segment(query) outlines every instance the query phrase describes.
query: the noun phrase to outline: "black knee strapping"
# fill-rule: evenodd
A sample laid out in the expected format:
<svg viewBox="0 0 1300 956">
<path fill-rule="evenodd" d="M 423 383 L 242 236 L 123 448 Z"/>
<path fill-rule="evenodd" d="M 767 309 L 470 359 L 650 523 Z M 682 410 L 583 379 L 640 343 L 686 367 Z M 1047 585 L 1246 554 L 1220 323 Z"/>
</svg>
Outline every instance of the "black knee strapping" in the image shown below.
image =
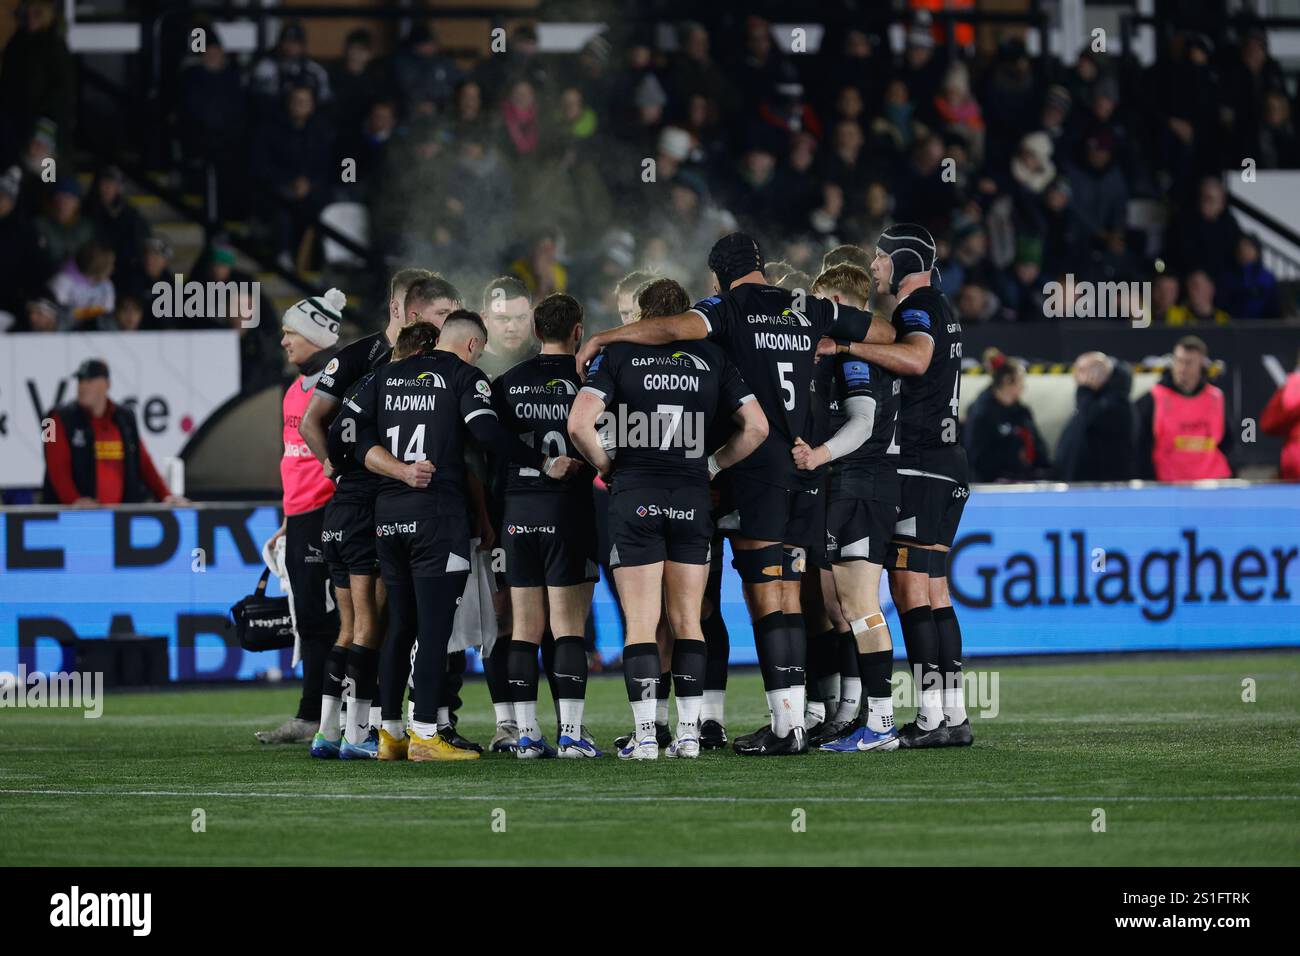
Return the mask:
<svg viewBox="0 0 1300 956">
<path fill-rule="evenodd" d="M 755 549 L 734 549 L 732 565 L 737 572 L 742 582 L 748 584 L 759 584 L 775 582 L 782 580 L 783 562 L 783 548 L 778 542 Z"/>
<path fill-rule="evenodd" d="M 932 559 L 935 554 L 946 559 L 945 554 L 905 543 L 891 542 L 886 546 L 886 562 L 885 567 L 889 570 L 906 571 L 925 574 L 929 576 L 944 576 L 931 574 Z M 946 560 L 941 564 L 946 568 Z"/>
</svg>

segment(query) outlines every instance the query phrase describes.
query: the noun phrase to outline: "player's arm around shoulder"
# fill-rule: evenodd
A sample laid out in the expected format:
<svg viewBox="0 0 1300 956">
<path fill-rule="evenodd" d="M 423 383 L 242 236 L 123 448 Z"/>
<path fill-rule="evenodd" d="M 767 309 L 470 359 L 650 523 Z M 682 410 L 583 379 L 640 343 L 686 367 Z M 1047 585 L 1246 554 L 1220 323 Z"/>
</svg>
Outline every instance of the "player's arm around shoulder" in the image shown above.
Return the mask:
<svg viewBox="0 0 1300 956">
<path fill-rule="evenodd" d="M 646 319 L 595 334 L 582 346 L 577 355 L 577 366 L 580 376 L 585 377 L 588 365 L 601 350 L 619 342 L 646 345 L 665 345 L 677 341 L 706 339 L 710 330 L 709 324 L 701 314 L 693 309 L 683 313 Z"/>
</svg>

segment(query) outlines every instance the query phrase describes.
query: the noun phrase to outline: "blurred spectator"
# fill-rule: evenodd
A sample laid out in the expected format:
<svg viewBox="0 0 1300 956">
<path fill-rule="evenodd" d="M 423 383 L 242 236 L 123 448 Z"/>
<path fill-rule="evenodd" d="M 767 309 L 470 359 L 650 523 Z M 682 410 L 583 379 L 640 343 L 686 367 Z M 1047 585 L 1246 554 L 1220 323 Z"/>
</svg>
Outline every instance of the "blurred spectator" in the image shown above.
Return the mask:
<svg viewBox="0 0 1300 956">
<path fill-rule="evenodd" d="M 115 254 L 112 248 L 100 240 L 92 238 L 82 245 L 50 282 L 50 290 L 56 302 L 71 318 L 75 328 L 83 328 L 85 323 L 94 323 L 101 315 L 112 313 L 115 303 L 115 293 L 111 278 L 115 265 Z"/>
<path fill-rule="evenodd" d="M 83 245 L 94 236 L 94 226 L 82 213 L 82 191 L 78 182 L 70 176 L 64 176 L 57 182 L 46 213 L 37 218 L 35 225 L 41 245 L 50 263 L 56 268 L 61 267 Z"/>
<path fill-rule="evenodd" d="M 948 67 L 939 95 L 933 100 L 933 108 L 939 129 L 946 132 L 958 133 L 969 146 L 972 158 L 978 164 L 983 156 L 984 134 L 984 120 L 979 104 L 971 94 L 969 73 L 964 64 L 957 62 Z"/>
<path fill-rule="evenodd" d="M 174 285 L 175 278 L 172 268 L 172 246 L 164 236 L 149 236 L 142 242 L 138 266 L 125 275 L 119 275 L 117 286 L 119 293 L 135 297 L 141 301 L 144 309 L 144 328 L 148 331 L 171 327 L 170 318 L 155 316 L 153 306 L 156 296 L 154 285 L 161 282 L 170 287 Z"/>
<path fill-rule="evenodd" d="M 674 59 L 667 78 L 669 91 L 679 108 L 684 107 L 693 96 L 718 104 L 726 113 L 734 110 L 737 102 L 736 91 L 727 73 L 711 56 L 709 32 L 700 24 L 692 22 L 684 25 L 681 30 L 681 53 Z"/>
<path fill-rule="evenodd" d="M 284 24 L 279 34 L 276 46 L 270 55 L 258 61 L 251 72 L 251 89 L 258 103 L 263 117 L 274 116 L 292 90 L 303 88 L 310 90 L 315 104 L 324 104 L 330 100 L 331 92 L 328 73 L 320 64 L 307 57 L 304 28 L 298 21 L 289 21 Z"/>
<path fill-rule="evenodd" d="M 86 359 L 76 371 L 77 399 L 48 412 L 48 417 L 54 421 L 53 440 L 44 444 L 46 467 L 43 498 L 46 503 L 91 507 L 158 500 L 170 504 L 188 504 L 184 498 L 172 494 L 159 474 L 141 440 L 135 415 L 130 406 L 119 406 L 109 398 L 110 382 L 108 366 L 101 359 Z"/>
<path fill-rule="evenodd" d="M 124 192 L 125 177 L 118 167 L 110 165 L 102 168 L 95 178 L 84 207 L 85 216 L 93 223 L 97 237 L 111 247 L 116 257 L 116 267 L 119 272 L 133 270 L 138 264 L 141 245 L 149 233 L 149 225 L 127 199 Z"/>
<path fill-rule="evenodd" d="M 1064 429 L 1056 451 L 1058 477 L 1065 481 L 1094 481 L 1103 482 L 1126 481 L 1134 476 L 1134 414 L 1129 395 L 1132 385 L 1132 372 L 1126 364 L 1101 352 L 1089 352 L 1079 356 L 1074 365 L 1074 376 L 1077 386 L 1075 411 Z"/>
<path fill-rule="evenodd" d="M 1266 33 L 1261 29 L 1253 27 L 1244 31 L 1234 57 L 1223 71 L 1224 104 L 1234 141 L 1241 145 L 1243 154 L 1249 154 L 1248 144 L 1257 141 L 1260 135 L 1267 94 L 1279 93 L 1285 95 L 1286 87 L 1285 78 L 1280 64 L 1268 54 Z"/>
<path fill-rule="evenodd" d="M 380 67 L 374 57 L 373 40 L 370 32 L 362 27 L 349 32 L 345 40 L 342 59 L 329 70 L 330 86 L 333 93 L 333 116 L 338 130 L 351 132 L 357 130 L 365 120 L 375 102 L 385 95 L 385 86 Z"/>
<path fill-rule="evenodd" d="M 1009 38 L 1000 43 L 996 58 L 979 96 L 982 115 L 988 126 L 988 141 L 985 151 L 985 161 L 990 168 L 1001 168 L 1006 164 L 1016 143 L 1034 128 L 1034 117 L 1042 102 L 1028 54 L 1023 42 L 1018 38 Z"/>
<path fill-rule="evenodd" d="M 541 133 L 535 90 L 528 81 L 521 79 L 511 84 L 507 98 L 501 104 L 500 110 L 505 135 L 505 142 L 510 158 L 515 159 L 528 156 L 536 151 L 540 145 Z"/>
<path fill-rule="evenodd" d="M 992 348 L 985 351 L 984 363 L 991 376 L 990 384 L 975 400 L 970 409 L 963 432 L 963 438 L 969 458 L 972 480 L 982 482 L 1031 481 L 1048 477 L 1051 465 L 1046 447 L 1029 408 L 1022 403 L 1026 374 L 1022 364 Z"/>
<path fill-rule="evenodd" d="M 1009 273 L 1003 275 L 997 289 L 1011 317 L 1020 322 L 1030 322 L 1042 320 L 1045 316 L 1044 280 L 1041 269 L 1042 243 L 1036 236 L 1024 236 L 1018 241 L 1015 261 Z"/>
<path fill-rule="evenodd" d="M 527 23 L 513 28 L 508 36 L 504 52 L 495 52 L 482 61 L 474 72 L 474 78 L 481 87 L 486 102 L 498 102 L 505 96 L 509 85 L 517 79 L 522 79 L 530 83 L 534 89 L 546 89 L 549 85 L 549 74 L 545 58 L 540 55 L 536 30 Z M 582 49 L 584 58 L 600 60 L 599 55 L 592 57 L 591 50 L 602 50 L 608 58 L 609 44 L 605 37 L 597 36 Z"/>
<path fill-rule="evenodd" d="M 1186 336 L 1176 344 L 1170 365 L 1150 391 L 1136 401 L 1136 455 L 1137 477 L 1147 480 L 1184 481 L 1233 477 L 1228 457 L 1233 444 L 1232 424 L 1227 420 L 1227 405 L 1222 391 L 1207 380 L 1208 352 L 1205 342 L 1194 336 Z"/>
<path fill-rule="evenodd" d="M 510 271 L 524 283 L 534 301 L 538 301 L 548 295 L 566 291 L 568 280 L 567 271 L 558 258 L 558 236 L 552 231 L 544 229 L 532 241 L 526 255 L 515 260 L 511 265 Z"/>
<path fill-rule="evenodd" d="M 1219 278 L 1216 300 L 1225 313 L 1235 318 L 1252 319 L 1281 317 L 1276 276 L 1262 264 L 1260 242 L 1255 235 L 1242 234 L 1237 241 L 1235 266 Z"/>
<path fill-rule="evenodd" d="M 1068 180 L 1059 176 L 1048 188 L 1043 197 L 1045 242 L 1043 256 L 1043 271 L 1050 276 L 1061 276 L 1080 269 L 1088 254 L 1089 239 L 1083 223 L 1076 213 L 1073 191 Z"/>
<path fill-rule="evenodd" d="M 15 327 L 14 331 L 39 332 L 48 332 L 61 331 L 65 324 L 65 318 L 55 302 L 47 298 L 35 298 L 28 301 L 25 305 L 25 322 Z"/>
<path fill-rule="evenodd" d="M 936 52 L 934 38 L 928 26 L 917 24 L 908 29 L 902 68 L 902 78 L 916 103 L 931 104 L 939 94 L 946 68 L 945 57 Z"/>
<path fill-rule="evenodd" d="M 246 176 L 248 101 L 238 64 L 227 55 L 218 30 L 214 25 L 208 29 L 205 50 L 185 65 L 180 73 L 176 121 L 182 150 L 190 178 L 189 186 L 197 191 L 207 188 L 206 177 L 201 178 L 203 164 L 212 163 L 216 175 L 220 216 L 229 217 L 246 214 L 247 204 L 243 194 Z"/>
<path fill-rule="evenodd" d="M 1153 280 L 1152 305 L 1153 317 L 1154 322 L 1169 323 L 1169 311 L 1178 304 L 1181 297 L 1181 281 L 1177 275 L 1169 271 L 1165 271 L 1156 275 Z"/>
<path fill-rule="evenodd" d="M 48 266 L 40 251 L 40 240 L 33 226 L 19 208 L 20 173 L 16 166 L 0 175 L 0 315 L 9 314 L 8 321 L 0 318 L 0 322 L 11 326 L 15 324 L 22 313 L 26 294 L 43 287 L 48 271 Z"/>
<path fill-rule="evenodd" d="M 113 311 L 103 313 L 91 321 L 78 326 L 81 330 L 90 331 L 136 332 L 142 330 L 145 315 L 143 305 L 137 297 L 128 295 L 117 297 Z"/>
<path fill-rule="evenodd" d="M 1284 443 L 1281 452 L 1279 476 L 1285 480 L 1300 481 L 1300 358 L 1298 356 L 1295 370 L 1289 374 L 1270 399 L 1260 417 L 1259 428 L 1266 434 L 1282 438 Z"/>
<path fill-rule="evenodd" d="M 1213 276 L 1221 275 L 1233 265 L 1240 229 L 1226 202 L 1226 191 L 1221 181 L 1215 177 L 1206 177 L 1201 181 L 1194 212 L 1174 216 L 1167 230 L 1168 240 L 1167 258 L 1174 268 L 1185 275 L 1199 269 Z"/>
<path fill-rule="evenodd" d="M 281 116 L 265 125 L 254 143 L 252 169 L 255 181 L 272 194 L 266 212 L 274 226 L 274 242 L 281 266 L 291 270 L 304 232 L 316 219 L 320 210 L 329 199 L 329 190 L 336 174 L 333 164 L 332 132 L 317 111 L 315 97 L 310 87 L 294 87 L 287 95 L 286 107 Z"/>
<path fill-rule="evenodd" d="M 957 310 L 959 321 L 970 325 L 1003 320 L 1010 317 L 996 294 L 978 281 L 969 281 L 961 286 L 957 298 Z"/>
<path fill-rule="evenodd" d="M 19 142 L 32 135 L 41 119 L 53 124 L 61 137 L 68 138 L 73 120 L 76 67 L 65 41 L 53 0 L 28 0 L 23 6 L 18 28 L 5 47 L 0 69 L 0 142 Z M 14 156 L 0 156 L 0 162 L 10 162 Z"/>
<path fill-rule="evenodd" d="M 1189 274 L 1186 279 L 1186 303 L 1171 306 L 1166 311 L 1165 320 L 1168 325 L 1174 326 L 1195 325 L 1204 323 L 1225 324 L 1230 320 L 1229 314 L 1222 309 L 1215 306 L 1215 284 L 1206 272 L 1198 270 Z"/>
<path fill-rule="evenodd" d="M 1068 173 L 1072 194 L 1072 206 L 1086 236 L 1097 246 L 1113 251 L 1122 251 L 1126 224 L 1128 189 L 1123 174 L 1114 160 L 1114 136 L 1108 130 L 1098 130 L 1084 143 L 1084 163 L 1071 166 Z M 1083 271 L 1077 265 L 1074 271 Z"/>
<path fill-rule="evenodd" d="M 906 84 L 902 79 L 892 79 L 885 88 L 884 103 L 880 115 L 873 120 L 870 128 L 873 141 L 872 152 L 888 156 L 903 156 L 908 154 L 918 136 L 925 132 L 925 127 L 917 120 L 915 107 Z"/>
<path fill-rule="evenodd" d="M 1284 91 L 1270 91 L 1265 95 L 1258 137 L 1258 167 L 1262 169 L 1294 169 L 1300 166 L 1300 142 L 1292 119 L 1290 103 Z"/>
<path fill-rule="evenodd" d="M 464 75 L 452 60 L 440 52 L 437 36 L 426 22 L 416 22 L 411 28 L 405 44 L 393 58 L 393 78 L 404 115 L 408 117 L 436 116 L 446 108 Z"/>
</svg>

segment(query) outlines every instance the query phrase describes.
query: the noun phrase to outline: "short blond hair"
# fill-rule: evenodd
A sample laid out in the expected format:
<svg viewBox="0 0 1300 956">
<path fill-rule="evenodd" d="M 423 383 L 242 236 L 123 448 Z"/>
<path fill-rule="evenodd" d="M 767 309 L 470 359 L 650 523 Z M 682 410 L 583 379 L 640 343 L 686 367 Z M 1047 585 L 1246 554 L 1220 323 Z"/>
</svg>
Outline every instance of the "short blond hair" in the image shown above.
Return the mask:
<svg viewBox="0 0 1300 956">
<path fill-rule="evenodd" d="M 824 270 L 813 282 L 811 290 L 814 295 L 828 295 L 836 292 L 846 299 L 857 300 L 864 308 L 869 301 L 872 281 L 869 273 L 863 268 L 847 263 L 841 263 Z"/>
</svg>

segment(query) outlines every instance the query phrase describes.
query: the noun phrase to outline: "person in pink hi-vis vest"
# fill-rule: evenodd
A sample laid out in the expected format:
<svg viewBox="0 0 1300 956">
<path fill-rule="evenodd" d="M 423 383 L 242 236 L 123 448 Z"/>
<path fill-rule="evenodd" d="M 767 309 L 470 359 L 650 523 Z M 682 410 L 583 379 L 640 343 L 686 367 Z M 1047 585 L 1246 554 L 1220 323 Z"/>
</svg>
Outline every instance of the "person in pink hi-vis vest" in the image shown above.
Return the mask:
<svg viewBox="0 0 1300 956">
<path fill-rule="evenodd" d="M 1228 455 L 1233 445 L 1233 428 L 1228 420 L 1226 399 L 1222 391 L 1207 380 L 1208 350 L 1204 341 L 1195 336 L 1185 336 L 1174 347 L 1172 363 L 1148 394 L 1137 400 L 1137 463 L 1139 478 L 1168 482 L 1231 478 L 1233 474 Z"/>
<path fill-rule="evenodd" d="M 1281 452 L 1279 477 L 1285 480 L 1300 481 L 1300 356 L 1297 356 L 1297 369 L 1290 373 L 1268 402 L 1260 417 L 1259 426 L 1264 433 L 1282 438 L 1284 442 Z"/>
<path fill-rule="evenodd" d="M 299 374 L 286 391 L 282 404 L 283 450 L 280 466 L 284 520 L 267 545 L 273 552 L 277 538 L 285 537 L 285 564 L 300 647 L 303 675 L 302 693 L 296 715 L 275 730 L 256 733 L 262 743 L 294 743 L 311 739 L 319 724 L 327 655 L 338 635 L 340 623 L 321 546 L 324 510 L 334 492 L 334 485 L 298 430 L 321 372 L 334 354 L 346 296 L 333 288 L 323 296 L 302 299 L 283 313 L 281 346 Z"/>
</svg>

